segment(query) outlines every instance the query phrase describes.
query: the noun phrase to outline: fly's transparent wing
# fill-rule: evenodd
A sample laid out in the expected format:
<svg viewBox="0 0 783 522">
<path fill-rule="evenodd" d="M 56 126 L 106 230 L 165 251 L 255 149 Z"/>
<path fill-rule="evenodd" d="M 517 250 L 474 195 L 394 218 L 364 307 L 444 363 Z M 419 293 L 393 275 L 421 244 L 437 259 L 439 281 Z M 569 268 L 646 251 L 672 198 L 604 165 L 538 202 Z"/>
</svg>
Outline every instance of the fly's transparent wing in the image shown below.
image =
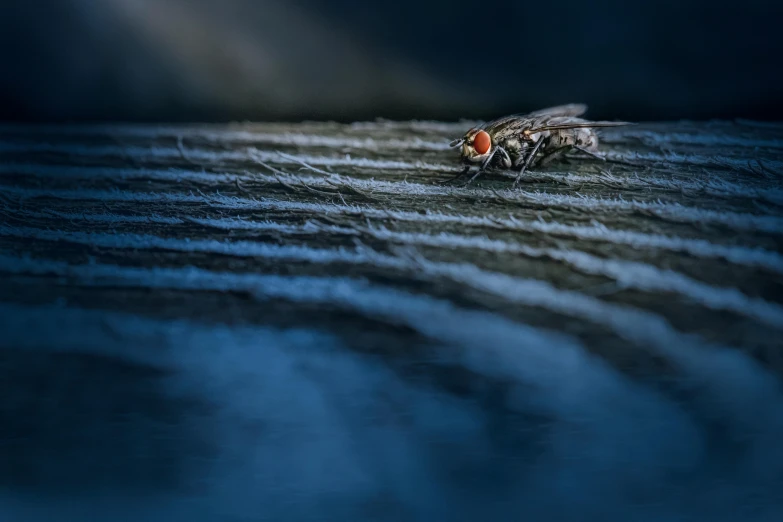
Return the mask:
<svg viewBox="0 0 783 522">
<path fill-rule="evenodd" d="M 515 114 L 496 119 L 483 124 L 479 127 L 486 131 L 497 140 L 515 135 L 529 129 L 534 126 L 540 126 L 545 122 L 557 118 L 575 118 L 587 111 L 586 104 L 567 104 L 551 107 L 525 114 Z"/>
<path fill-rule="evenodd" d="M 564 105 L 556 106 L 543 109 L 526 114 L 524 117 L 528 118 L 553 117 L 578 117 L 584 114 L 587 110 L 587 105 L 583 104 L 566 104 Z"/>
<path fill-rule="evenodd" d="M 505 139 L 523 134 L 527 135 L 538 132 L 563 130 L 577 128 L 592 128 L 621 126 L 632 124 L 627 122 L 590 121 L 577 117 L 585 112 L 588 107 L 584 104 L 568 104 L 549 108 L 525 114 L 515 114 L 500 118 L 484 123 L 479 128 L 489 133 L 492 137 L 494 142 L 501 142 Z"/>
<path fill-rule="evenodd" d="M 582 121 L 549 123 L 541 123 L 533 126 L 527 131 L 531 134 L 539 132 L 558 130 L 564 130 L 578 128 L 590 128 L 611 127 L 631 125 L 633 123 L 619 121 L 615 122 L 607 121 L 592 121 L 580 120 Z"/>
<path fill-rule="evenodd" d="M 506 138 L 520 133 L 531 126 L 534 120 L 529 119 L 524 115 L 512 115 L 490 121 L 479 127 L 487 132 L 492 137 L 495 142 L 501 141 Z"/>
</svg>

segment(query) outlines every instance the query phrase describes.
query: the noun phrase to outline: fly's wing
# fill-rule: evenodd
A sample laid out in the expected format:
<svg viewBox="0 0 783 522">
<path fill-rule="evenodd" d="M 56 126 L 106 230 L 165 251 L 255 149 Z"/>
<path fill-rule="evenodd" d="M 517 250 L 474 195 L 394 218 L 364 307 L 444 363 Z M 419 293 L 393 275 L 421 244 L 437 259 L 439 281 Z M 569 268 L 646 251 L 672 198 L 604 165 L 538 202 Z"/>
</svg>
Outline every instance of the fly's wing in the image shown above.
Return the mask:
<svg viewBox="0 0 783 522">
<path fill-rule="evenodd" d="M 523 133 L 532 134 L 537 132 L 563 130 L 577 128 L 593 128 L 632 125 L 628 122 L 590 121 L 577 117 L 585 113 L 588 107 L 584 104 L 568 104 L 548 108 L 525 114 L 516 114 L 500 118 L 485 123 L 478 127 L 489 133 L 495 142 Z"/>
<path fill-rule="evenodd" d="M 587 109 L 586 104 L 568 104 L 548 108 L 524 114 L 515 114 L 504 117 L 485 123 L 483 127 L 496 127 L 509 124 L 514 121 L 537 120 L 545 120 L 550 118 L 567 117 L 575 118 L 585 113 Z"/>
<path fill-rule="evenodd" d="M 555 106 L 528 113 L 525 117 L 529 118 L 552 117 L 578 117 L 584 114 L 587 110 L 587 106 L 584 104 L 567 104 L 565 105 Z"/>
<path fill-rule="evenodd" d="M 479 128 L 486 131 L 492 137 L 495 142 L 499 142 L 506 138 L 520 133 L 531 126 L 533 121 L 525 115 L 517 115 L 515 114 L 493 120 L 483 124 Z"/>
<path fill-rule="evenodd" d="M 574 121 L 564 121 L 559 122 L 551 121 L 540 121 L 531 126 L 528 132 L 532 134 L 539 132 L 558 130 L 562 130 L 578 128 L 589 128 L 612 127 L 631 125 L 634 123 L 618 121 L 617 122 L 607 121 L 598 121 L 576 120 Z"/>
<path fill-rule="evenodd" d="M 585 113 L 587 109 L 586 104 L 566 104 L 547 108 L 529 113 L 523 114 L 515 114 L 493 120 L 485 123 L 479 127 L 487 132 L 497 140 L 519 133 L 534 126 L 540 126 L 551 119 L 566 118 L 575 118 Z"/>
</svg>

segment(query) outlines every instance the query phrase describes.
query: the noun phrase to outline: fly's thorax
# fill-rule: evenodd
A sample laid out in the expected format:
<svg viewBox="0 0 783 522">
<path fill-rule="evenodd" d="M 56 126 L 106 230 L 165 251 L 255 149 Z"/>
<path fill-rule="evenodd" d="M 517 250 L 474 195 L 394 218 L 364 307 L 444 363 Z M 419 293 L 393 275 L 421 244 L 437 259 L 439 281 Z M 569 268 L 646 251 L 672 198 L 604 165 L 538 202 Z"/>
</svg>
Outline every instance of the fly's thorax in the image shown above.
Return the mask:
<svg viewBox="0 0 783 522">
<path fill-rule="evenodd" d="M 515 136 L 511 136 L 503 140 L 500 144 L 507 152 L 512 153 L 516 153 L 522 150 L 527 147 L 527 144 L 522 141 L 519 137 Z"/>
<path fill-rule="evenodd" d="M 513 136 L 509 136 L 498 142 L 498 145 L 508 154 L 513 165 L 517 164 L 520 158 L 524 157 L 525 153 L 529 150 L 532 145 L 520 136 L 515 135 Z"/>
</svg>

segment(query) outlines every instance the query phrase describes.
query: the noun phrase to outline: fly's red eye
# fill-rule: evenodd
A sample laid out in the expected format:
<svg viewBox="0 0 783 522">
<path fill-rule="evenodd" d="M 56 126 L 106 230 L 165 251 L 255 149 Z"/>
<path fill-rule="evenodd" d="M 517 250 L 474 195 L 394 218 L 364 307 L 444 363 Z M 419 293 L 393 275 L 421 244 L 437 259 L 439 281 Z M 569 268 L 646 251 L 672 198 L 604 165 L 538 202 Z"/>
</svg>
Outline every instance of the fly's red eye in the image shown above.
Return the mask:
<svg viewBox="0 0 783 522">
<path fill-rule="evenodd" d="M 473 146 L 477 153 L 482 154 L 486 154 L 489 150 L 491 145 L 491 141 L 490 137 L 488 133 L 482 130 L 481 130 L 474 136 Z"/>
</svg>

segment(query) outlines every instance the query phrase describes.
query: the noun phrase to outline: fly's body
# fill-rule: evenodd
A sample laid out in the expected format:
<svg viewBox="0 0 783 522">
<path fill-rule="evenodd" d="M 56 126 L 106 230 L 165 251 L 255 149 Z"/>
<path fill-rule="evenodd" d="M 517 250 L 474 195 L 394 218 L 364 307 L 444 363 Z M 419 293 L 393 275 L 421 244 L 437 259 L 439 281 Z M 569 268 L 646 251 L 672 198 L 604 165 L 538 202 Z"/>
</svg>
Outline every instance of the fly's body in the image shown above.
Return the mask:
<svg viewBox="0 0 783 522">
<path fill-rule="evenodd" d="M 461 158 L 466 167 L 460 175 L 467 173 L 472 166 L 479 165 L 479 171 L 469 179 L 468 184 L 489 167 L 498 167 L 507 169 L 520 168 L 514 185 L 519 183 L 525 170 L 536 162 L 541 165 L 559 157 L 574 149 L 595 157 L 598 146 L 598 138 L 593 128 L 625 125 L 629 124 L 624 122 L 590 121 L 579 117 L 586 112 L 586 106 L 581 104 L 570 104 L 550 108 L 527 114 L 508 116 L 491 121 L 470 130 L 461 138 L 452 142 L 452 146 L 461 148 Z"/>
</svg>

